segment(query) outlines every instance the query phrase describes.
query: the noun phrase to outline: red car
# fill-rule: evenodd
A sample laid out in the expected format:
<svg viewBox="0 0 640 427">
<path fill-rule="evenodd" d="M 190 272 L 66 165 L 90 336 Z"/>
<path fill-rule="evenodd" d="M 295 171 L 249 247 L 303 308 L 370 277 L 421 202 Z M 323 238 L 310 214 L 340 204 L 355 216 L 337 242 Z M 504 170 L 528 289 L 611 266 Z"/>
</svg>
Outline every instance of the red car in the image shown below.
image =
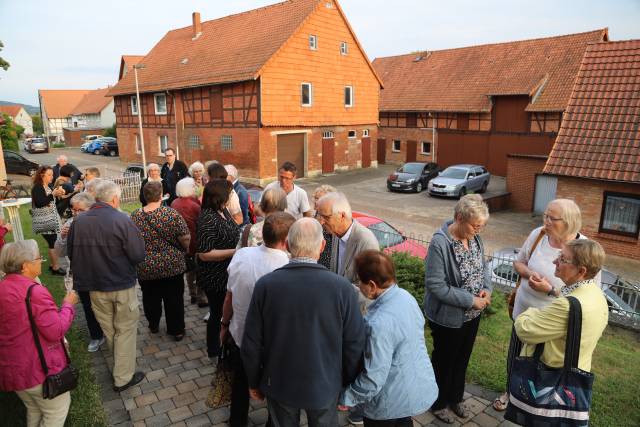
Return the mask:
<svg viewBox="0 0 640 427">
<path fill-rule="evenodd" d="M 362 225 L 372 231 L 378 240 L 382 249 L 387 253 L 398 252 L 406 252 L 414 256 L 424 259 L 427 253 L 426 247 L 408 238 L 393 227 L 381 219 L 361 212 L 353 211 L 352 216 Z"/>
</svg>

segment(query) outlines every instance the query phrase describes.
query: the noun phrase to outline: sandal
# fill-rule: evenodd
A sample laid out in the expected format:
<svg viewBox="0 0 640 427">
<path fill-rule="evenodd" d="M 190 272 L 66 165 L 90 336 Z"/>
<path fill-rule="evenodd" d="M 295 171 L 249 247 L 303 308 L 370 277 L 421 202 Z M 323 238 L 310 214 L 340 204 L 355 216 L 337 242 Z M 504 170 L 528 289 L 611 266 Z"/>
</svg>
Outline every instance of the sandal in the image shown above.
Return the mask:
<svg viewBox="0 0 640 427">
<path fill-rule="evenodd" d="M 463 418 L 467 418 L 470 416 L 470 412 L 468 408 L 464 403 L 460 402 L 451 406 L 451 409 L 458 417 Z"/>
<path fill-rule="evenodd" d="M 509 398 L 509 393 L 505 392 L 494 400 L 492 406 L 496 411 L 500 411 L 501 412 L 506 410 L 508 404 Z"/>
<path fill-rule="evenodd" d="M 447 408 L 442 408 L 444 409 L 436 410 L 432 410 L 432 412 L 436 418 L 443 422 L 447 424 L 453 424 L 455 421 L 455 419 Z"/>
</svg>

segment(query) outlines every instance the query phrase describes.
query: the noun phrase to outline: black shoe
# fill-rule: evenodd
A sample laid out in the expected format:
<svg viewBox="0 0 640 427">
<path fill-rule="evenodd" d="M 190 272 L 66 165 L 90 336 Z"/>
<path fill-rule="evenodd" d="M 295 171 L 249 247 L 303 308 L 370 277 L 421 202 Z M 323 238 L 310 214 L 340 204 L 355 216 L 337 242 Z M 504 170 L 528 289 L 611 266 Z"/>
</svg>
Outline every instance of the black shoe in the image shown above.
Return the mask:
<svg viewBox="0 0 640 427">
<path fill-rule="evenodd" d="M 159 327 L 151 327 L 150 325 L 149 330 L 152 334 L 157 334 L 159 331 Z"/>
<path fill-rule="evenodd" d="M 60 268 L 54 270 L 50 265 L 49 268 L 52 274 L 57 275 L 65 276 L 66 275 L 66 271 L 64 269 Z"/>
<path fill-rule="evenodd" d="M 190 303 L 193 304 L 195 304 L 197 301 L 197 297 L 193 296 L 190 299 Z"/>
<path fill-rule="evenodd" d="M 118 393 L 119 393 L 139 383 L 145 378 L 145 374 L 140 371 L 136 371 L 138 372 L 135 372 L 132 378 L 128 383 L 124 385 L 119 387 L 114 385 L 113 390 Z"/>
</svg>

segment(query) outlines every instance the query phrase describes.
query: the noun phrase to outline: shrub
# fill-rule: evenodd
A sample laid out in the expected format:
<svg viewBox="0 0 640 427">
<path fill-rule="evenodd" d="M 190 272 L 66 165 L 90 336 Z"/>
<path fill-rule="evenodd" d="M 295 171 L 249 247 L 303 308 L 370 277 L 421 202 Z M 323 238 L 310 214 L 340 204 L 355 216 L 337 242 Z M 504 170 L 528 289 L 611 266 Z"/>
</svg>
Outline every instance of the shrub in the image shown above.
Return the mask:
<svg viewBox="0 0 640 427">
<path fill-rule="evenodd" d="M 116 126 L 115 124 L 110 127 L 104 130 L 103 136 L 117 138 L 116 130 Z"/>
<path fill-rule="evenodd" d="M 424 276 L 425 272 L 424 263 L 422 259 L 403 252 L 395 252 L 391 254 L 396 271 L 396 278 L 399 286 L 408 291 L 417 301 L 419 306 L 422 306 L 424 297 Z"/>
</svg>

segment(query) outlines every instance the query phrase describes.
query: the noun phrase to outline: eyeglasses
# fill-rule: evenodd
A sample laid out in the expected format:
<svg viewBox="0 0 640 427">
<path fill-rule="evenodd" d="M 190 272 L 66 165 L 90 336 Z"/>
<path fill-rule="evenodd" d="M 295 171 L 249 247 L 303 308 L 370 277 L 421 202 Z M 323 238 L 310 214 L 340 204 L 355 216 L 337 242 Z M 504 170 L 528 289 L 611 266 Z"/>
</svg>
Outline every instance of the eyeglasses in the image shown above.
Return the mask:
<svg viewBox="0 0 640 427">
<path fill-rule="evenodd" d="M 549 221 L 553 222 L 564 221 L 562 220 L 564 219 L 560 218 L 553 217 L 545 213 L 544 215 L 543 213 L 543 221 Z"/>
<path fill-rule="evenodd" d="M 42 262 L 46 262 L 47 260 L 41 256 L 32 260 L 31 261 L 31 262 L 35 262 L 37 261 Z"/>
<path fill-rule="evenodd" d="M 569 260 L 565 258 L 564 257 L 563 255 L 559 255 L 556 259 L 556 262 L 562 264 L 572 264 L 574 263 L 573 260 Z"/>
<path fill-rule="evenodd" d="M 321 214 L 319 211 L 316 211 L 315 216 L 316 219 L 321 219 L 326 221 L 332 217 L 333 215 L 333 213 L 326 215 Z"/>
</svg>

